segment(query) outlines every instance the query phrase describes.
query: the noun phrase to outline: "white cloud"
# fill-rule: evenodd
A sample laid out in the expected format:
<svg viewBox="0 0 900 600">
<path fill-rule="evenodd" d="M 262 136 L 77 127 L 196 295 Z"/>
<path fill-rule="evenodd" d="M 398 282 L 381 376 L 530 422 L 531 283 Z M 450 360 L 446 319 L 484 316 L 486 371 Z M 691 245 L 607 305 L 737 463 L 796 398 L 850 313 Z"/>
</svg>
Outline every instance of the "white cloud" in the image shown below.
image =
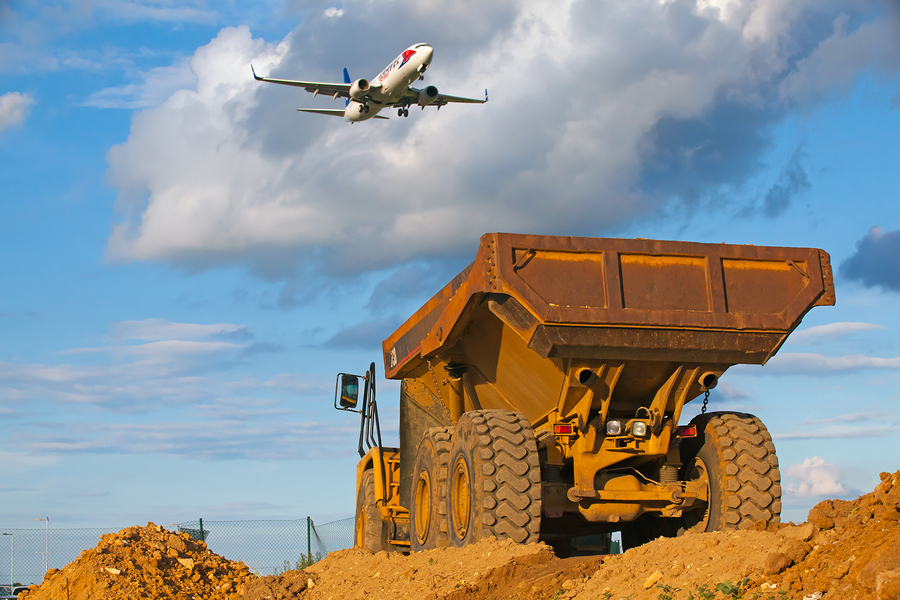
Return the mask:
<svg viewBox="0 0 900 600">
<path fill-rule="evenodd" d="M 107 18 L 129 22 L 159 21 L 180 23 L 185 22 L 212 24 L 217 21 L 217 12 L 189 6 L 182 6 L 177 0 L 154 0 L 138 1 L 116 0 L 100 0 L 91 3 L 93 9 L 102 14 Z"/>
<path fill-rule="evenodd" d="M 825 340 L 831 340 L 866 331 L 880 330 L 884 329 L 884 326 L 875 324 L 860 322 L 837 322 L 828 324 L 810 327 L 805 329 L 793 332 L 788 339 L 788 343 L 801 344 L 807 344 L 816 343 Z"/>
<path fill-rule="evenodd" d="M 83 105 L 101 108 L 122 108 L 127 109 L 150 108 L 158 105 L 180 90 L 195 87 L 197 80 L 196 75 L 191 71 L 189 61 L 183 59 L 174 65 L 154 68 L 147 72 L 138 74 L 142 82 L 116 87 L 105 88 L 93 93 L 84 101 Z M 63 63 L 68 67 L 74 66 L 67 63 Z"/>
<path fill-rule="evenodd" d="M 288 460 L 305 457 L 318 458 L 334 456 L 336 448 L 350 453 L 355 449 L 346 441 L 353 438 L 358 431 L 356 424 L 347 422 L 342 425 L 306 420 L 286 419 L 283 415 L 279 418 L 262 419 L 248 423 L 241 419 L 227 420 L 220 418 L 197 421 L 104 424 L 100 423 L 84 423 L 76 430 L 66 427 L 56 427 L 45 433 L 36 432 L 23 441 L 24 450 L 30 455 L 52 457 L 62 454 L 78 453 L 101 454 L 170 454 L 217 460 L 240 459 L 269 460 Z"/>
<path fill-rule="evenodd" d="M 335 7 L 330 7 L 324 11 L 324 15 L 329 18 L 337 18 L 343 16 L 344 12 L 343 8 L 339 9 Z"/>
<path fill-rule="evenodd" d="M 823 440 L 846 439 L 858 439 L 869 440 L 875 438 L 895 437 L 900 431 L 900 427 L 894 426 L 882 426 L 880 427 L 831 427 L 814 431 L 798 432 L 789 432 L 772 434 L 773 439 L 786 440 Z"/>
<path fill-rule="evenodd" d="M 790 495 L 801 497 L 828 496 L 839 496 L 847 493 L 850 489 L 841 483 L 842 471 L 836 463 L 828 463 L 821 457 L 816 456 L 805 459 L 802 463 L 791 465 L 785 470 L 786 493 Z"/>
<path fill-rule="evenodd" d="M 846 423 L 855 423 L 885 418 L 883 414 L 875 413 L 854 413 L 850 414 L 840 415 L 836 417 L 819 419 L 808 420 L 802 423 L 806 425 L 817 424 Z"/>
<path fill-rule="evenodd" d="M 22 407 L 37 401 L 88 404 L 125 412 L 146 411 L 150 401 L 156 406 L 207 403 L 224 398 L 249 398 L 255 395 L 328 395 L 330 389 L 319 382 L 279 373 L 264 381 L 239 374 L 228 377 L 214 376 L 210 373 L 232 370 L 246 358 L 248 349 L 253 348 L 252 335 L 246 327 L 233 324 L 204 324 L 176 323 L 161 319 L 147 319 L 142 321 L 124 321 L 112 326 L 112 336 L 116 343 L 106 346 L 69 349 L 60 354 L 89 359 L 93 364 L 28 364 L 0 362 L 0 411 L 13 414 Z M 144 343 L 127 343 L 136 340 Z"/>
<path fill-rule="evenodd" d="M 32 454 L 24 452 L 0 452 L 0 474 L 7 475 L 11 474 L 26 473 L 35 469 L 51 465 L 57 462 L 58 457 L 38 454 Z"/>
<path fill-rule="evenodd" d="M 5 129 L 22 124 L 29 114 L 34 100 L 30 95 L 17 92 L 10 92 L 0 96 L 0 135 Z"/>
<path fill-rule="evenodd" d="M 751 371 L 757 375 L 817 375 L 840 374 L 853 371 L 872 370 L 900 370 L 900 357 L 883 358 L 860 355 L 850 355 L 835 357 L 831 357 L 813 353 L 788 353 L 782 352 L 773 357 L 766 365 L 764 369 Z"/>
<path fill-rule="evenodd" d="M 723 185 L 741 185 L 754 171 L 768 145 L 764 131 L 788 113 L 777 86 L 827 42 L 851 43 L 860 27 L 810 35 L 804 26 L 812 13 L 819 18 L 854 10 L 851 2 L 715 1 L 693 11 L 686 3 L 639 0 L 631 3 L 523 0 L 484 7 L 401 1 L 386 7 L 348 0 L 340 19 L 318 7 L 281 44 L 264 43 L 244 27 L 224 29 L 189 61 L 197 86 L 175 92 L 160 104 L 135 116 L 128 141 L 110 149 L 108 180 L 116 189 L 120 220 L 109 237 L 107 255 L 114 260 L 154 260 L 203 267 L 224 263 L 249 264 L 260 276 L 279 279 L 297 271 L 331 277 L 453 254 L 470 255 L 480 234 L 495 230 L 588 235 L 613 232 L 620 224 L 656 213 L 674 197 L 690 198 Z M 375 73 L 402 48 L 373 34 L 388 25 L 418 31 L 437 48 L 428 81 L 451 94 L 478 95 L 486 86 L 493 90 L 490 104 L 420 111 L 408 119 L 350 125 L 337 120 L 294 112 L 297 106 L 332 105 L 296 89 L 257 83 L 250 78 L 251 61 L 259 74 L 284 78 L 339 79 L 340 67 L 355 58 L 350 72 Z M 882 49 L 863 44 L 848 69 L 894 68 Z"/>
<path fill-rule="evenodd" d="M 121 321 L 113 326 L 112 333 L 114 338 L 125 340 L 145 340 L 152 341 L 175 340 L 202 340 L 225 334 L 235 334 L 247 329 L 241 325 L 223 323 L 217 324 L 200 324 L 172 322 L 164 319 L 155 319 L 151 318 L 138 321 Z"/>
</svg>

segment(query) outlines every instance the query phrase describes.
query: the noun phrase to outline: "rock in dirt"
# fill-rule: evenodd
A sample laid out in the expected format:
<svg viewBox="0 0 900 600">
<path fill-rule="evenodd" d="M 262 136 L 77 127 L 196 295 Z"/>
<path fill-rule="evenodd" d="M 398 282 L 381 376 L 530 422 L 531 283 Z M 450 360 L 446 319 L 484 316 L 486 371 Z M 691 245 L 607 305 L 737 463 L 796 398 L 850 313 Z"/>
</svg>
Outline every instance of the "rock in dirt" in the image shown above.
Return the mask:
<svg viewBox="0 0 900 600">
<path fill-rule="evenodd" d="M 207 600 L 235 600 L 241 597 L 247 584 L 256 578 L 244 564 L 227 560 L 209 551 L 204 543 L 192 540 L 187 534 L 172 532 L 148 522 L 147 527 L 129 527 L 116 533 L 103 535 L 99 544 L 95 548 L 83 551 L 79 558 L 60 570 L 49 570 L 41 586 L 33 586 L 20 596 L 20 600 L 127 600 L 136 599 L 161 600 L 165 599 L 180 600 L 200 599 Z"/>
</svg>

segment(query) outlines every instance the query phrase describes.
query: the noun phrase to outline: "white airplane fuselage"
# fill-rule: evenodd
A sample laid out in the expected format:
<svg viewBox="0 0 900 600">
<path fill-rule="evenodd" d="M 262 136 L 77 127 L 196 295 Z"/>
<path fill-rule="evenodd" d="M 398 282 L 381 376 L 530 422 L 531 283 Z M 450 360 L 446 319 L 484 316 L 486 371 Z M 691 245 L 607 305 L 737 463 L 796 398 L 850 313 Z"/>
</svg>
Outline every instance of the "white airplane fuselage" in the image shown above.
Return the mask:
<svg viewBox="0 0 900 600">
<path fill-rule="evenodd" d="M 433 47 L 427 44 L 421 43 L 410 46 L 385 68 L 370 83 L 369 101 L 365 103 L 351 98 L 344 113 L 346 119 L 353 122 L 362 121 L 375 117 L 381 109 L 394 104 L 404 95 L 413 82 L 420 78 L 430 64 L 433 54 Z"/>
</svg>

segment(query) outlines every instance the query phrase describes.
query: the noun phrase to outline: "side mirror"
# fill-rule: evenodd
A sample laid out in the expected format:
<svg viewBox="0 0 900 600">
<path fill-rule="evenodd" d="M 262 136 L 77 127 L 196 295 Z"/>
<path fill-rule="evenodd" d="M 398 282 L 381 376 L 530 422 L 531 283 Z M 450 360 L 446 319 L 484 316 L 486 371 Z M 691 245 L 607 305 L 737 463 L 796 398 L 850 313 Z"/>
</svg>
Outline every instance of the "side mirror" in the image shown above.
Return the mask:
<svg viewBox="0 0 900 600">
<path fill-rule="evenodd" d="M 340 396 L 339 403 L 342 408 L 351 409 L 356 408 L 358 402 L 359 388 L 359 380 L 356 375 L 342 374 L 340 378 Z"/>
</svg>

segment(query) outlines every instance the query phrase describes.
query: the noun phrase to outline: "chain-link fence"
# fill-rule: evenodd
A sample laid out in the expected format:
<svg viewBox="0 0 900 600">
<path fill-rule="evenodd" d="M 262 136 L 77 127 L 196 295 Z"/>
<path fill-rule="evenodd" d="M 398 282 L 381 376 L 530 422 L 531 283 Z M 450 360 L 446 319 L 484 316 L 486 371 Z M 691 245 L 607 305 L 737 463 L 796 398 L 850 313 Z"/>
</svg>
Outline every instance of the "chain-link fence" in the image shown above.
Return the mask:
<svg viewBox="0 0 900 600">
<path fill-rule="evenodd" d="M 206 542 L 210 550 L 231 560 L 242 561 L 260 575 L 267 575 L 307 565 L 319 560 L 332 551 L 348 548 L 353 545 L 354 527 L 353 517 L 317 526 L 311 519 L 275 521 L 213 521 L 199 520 L 177 524 L 178 529 Z"/>
<path fill-rule="evenodd" d="M 354 542 L 354 520 L 352 517 L 317 526 L 310 518 L 291 520 L 211 521 L 202 520 L 166 525 L 167 529 L 186 532 L 196 539 L 203 539 L 212 551 L 230 560 L 243 562 L 260 575 L 268 575 L 306 565 L 321 559 L 330 552 L 351 547 Z M 11 583 L 29 585 L 41 582 L 47 569 L 60 568 L 73 561 L 84 551 L 97 545 L 101 535 L 116 532 L 120 529 L 105 528 L 63 529 L 47 527 L 30 529 L 0 529 L 0 585 Z"/>
</svg>

